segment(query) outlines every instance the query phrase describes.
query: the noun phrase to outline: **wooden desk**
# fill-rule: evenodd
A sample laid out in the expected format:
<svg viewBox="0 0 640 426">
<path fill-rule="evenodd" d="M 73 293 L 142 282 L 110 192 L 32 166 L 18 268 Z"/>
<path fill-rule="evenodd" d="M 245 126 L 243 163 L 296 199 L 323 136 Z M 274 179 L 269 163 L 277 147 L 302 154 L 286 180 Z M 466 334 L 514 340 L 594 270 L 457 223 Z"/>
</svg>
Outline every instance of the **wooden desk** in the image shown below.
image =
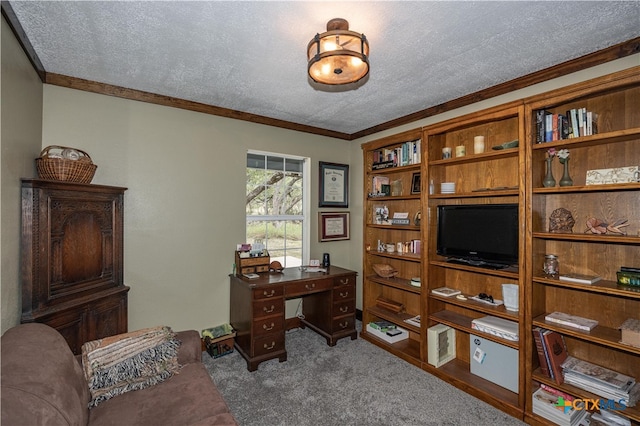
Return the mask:
<svg viewBox="0 0 640 426">
<path fill-rule="evenodd" d="M 248 371 L 255 371 L 260 363 L 278 357 L 280 362 L 286 361 L 287 355 L 285 344 L 285 299 L 304 297 L 302 327 L 306 326 L 325 337 L 329 346 L 334 346 L 338 339 L 345 337 L 357 338 L 357 332 L 355 328 L 355 294 L 356 272 L 331 265 L 326 272 L 302 272 L 297 268 L 286 268 L 280 273 L 272 272 L 259 274 L 260 278 L 250 279 L 236 275 L 230 275 L 230 323 L 236 331 L 235 347 L 246 360 Z"/>
</svg>

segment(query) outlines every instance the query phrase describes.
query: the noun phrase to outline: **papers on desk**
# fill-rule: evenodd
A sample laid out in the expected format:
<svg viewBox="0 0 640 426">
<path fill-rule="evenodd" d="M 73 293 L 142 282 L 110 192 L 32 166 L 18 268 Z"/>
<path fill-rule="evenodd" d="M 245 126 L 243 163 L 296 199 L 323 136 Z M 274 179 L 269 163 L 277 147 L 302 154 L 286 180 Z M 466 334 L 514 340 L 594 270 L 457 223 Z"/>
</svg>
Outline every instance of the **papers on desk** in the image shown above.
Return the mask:
<svg viewBox="0 0 640 426">
<path fill-rule="evenodd" d="M 308 267 L 306 270 L 306 272 L 322 272 L 326 273 L 327 272 L 326 268 L 316 267 Z"/>
</svg>

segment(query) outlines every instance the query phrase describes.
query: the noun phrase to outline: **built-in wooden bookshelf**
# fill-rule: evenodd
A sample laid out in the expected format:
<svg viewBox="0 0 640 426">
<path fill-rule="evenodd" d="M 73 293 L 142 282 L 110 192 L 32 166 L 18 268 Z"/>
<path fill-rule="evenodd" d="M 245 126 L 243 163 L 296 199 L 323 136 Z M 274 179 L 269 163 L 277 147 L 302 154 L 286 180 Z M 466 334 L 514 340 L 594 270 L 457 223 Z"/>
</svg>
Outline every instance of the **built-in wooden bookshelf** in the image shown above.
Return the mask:
<svg viewBox="0 0 640 426">
<path fill-rule="evenodd" d="M 640 349 L 620 342 L 621 334 L 619 327 L 627 318 L 640 319 L 640 287 L 619 286 L 616 281 L 616 273 L 621 266 L 640 266 L 640 182 L 625 182 L 591 185 L 586 184 L 587 171 L 640 165 L 640 68 L 632 69 L 530 98 L 525 100 L 525 112 L 527 136 L 526 155 L 530 160 L 527 188 L 527 196 L 530 206 L 526 225 L 531 234 L 529 255 L 527 259 L 527 298 L 529 302 L 529 319 L 526 332 L 530 337 L 532 326 L 556 331 L 564 336 L 569 355 L 630 376 L 640 381 Z M 536 112 L 543 110 L 557 114 L 582 107 L 597 114 L 597 134 L 536 144 Z M 602 398 L 568 384 L 559 385 L 541 373 L 534 342 L 527 345 L 527 400 L 526 421 L 533 424 L 551 424 L 531 411 L 531 396 L 541 382 L 579 398 Z M 542 181 L 545 175 L 545 159 L 550 148 L 569 150 L 569 173 L 574 183 L 569 186 L 544 187 Z M 560 273 L 578 273 L 601 276 L 602 280 L 592 284 L 571 283 L 543 275 L 544 254 L 558 255 Z M 588 333 L 544 321 L 546 314 L 558 311 L 599 321 L 599 325 Z M 614 233 L 594 234 L 587 231 L 586 221 L 592 216 L 610 223 L 621 218 L 627 219 L 628 226 L 621 228 L 627 235 Z M 575 222 L 569 233 L 550 232 L 550 216 L 558 208 L 568 209 Z M 636 422 L 640 422 L 640 409 L 636 406 L 619 410 L 615 413 Z M 555 157 L 552 170 L 557 182 L 564 174 L 562 165 Z"/>
<path fill-rule="evenodd" d="M 410 339 L 391 345 L 363 332 L 363 337 L 469 393 L 530 424 L 552 425 L 550 421 L 532 412 L 532 395 L 542 383 L 578 398 L 601 398 L 569 384 L 558 385 L 540 370 L 532 329 L 537 326 L 563 334 L 570 355 L 640 380 L 640 348 L 621 342 L 620 325 L 628 318 L 640 320 L 640 287 L 622 286 L 615 281 L 620 266 L 640 267 L 640 182 L 587 183 L 587 171 L 640 165 L 640 66 L 634 68 L 372 142 L 363 145 L 365 178 L 363 324 L 384 319 L 410 331 Z M 504 204 L 518 204 L 520 222 L 518 266 L 495 270 L 451 263 L 436 253 L 437 205 Z M 471 373 L 470 335 L 480 335 L 485 339 L 518 351 L 518 392 L 514 392 Z M 539 143 L 536 120 L 539 110 L 558 115 L 579 107 L 597 114 L 593 134 Z M 431 294 L 432 289 L 445 286 L 461 290 L 463 295 L 491 294 L 500 297 L 502 283 L 516 283 L 519 287 L 519 309 L 517 313 L 470 300 Z M 427 328 L 441 323 L 456 331 L 456 358 L 436 368 L 428 362 Z M 420 165 L 412 164 L 391 169 L 375 170 L 372 166 L 375 151 L 421 138 Z M 568 186 L 543 187 L 548 149 L 569 149 L 568 173 L 574 182 Z M 518 323 L 519 341 L 504 339 L 473 329 L 473 319 L 488 315 Z M 385 204 L 391 214 L 398 211 L 421 212 L 421 225 L 376 225 L 374 217 L 375 206 Z M 569 282 L 543 275 L 545 254 L 558 255 L 561 273 L 597 275 L 603 279 L 592 284 Z M 555 310 L 600 321 L 590 333 L 545 321 L 545 316 Z M 374 176 L 389 176 L 390 180 L 402 181 L 403 195 L 377 197 L 369 196 Z M 420 238 L 421 254 L 400 254 L 377 251 L 377 241 L 394 242 Z M 586 220 L 594 216 L 608 223 L 625 218 L 627 225 L 621 233 L 594 234 L 587 232 Z M 558 208 L 568 209 L 575 221 L 571 233 L 550 232 L 549 217 Z M 395 278 L 380 278 L 371 270 L 374 263 L 390 263 L 399 273 Z M 376 306 L 378 296 L 404 303 L 405 311 L 397 313 Z M 636 406 L 615 412 L 640 424 L 640 409 Z M 410 193 L 408 186 L 416 172 L 422 177 L 420 195 Z M 485 135 L 485 152 L 474 154 L 473 141 L 476 135 Z M 557 182 L 564 176 L 563 165 L 555 158 L 551 170 Z M 456 182 L 455 193 L 440 193 L 440 182 Z M 403 319 L 421 314 L 421 327 L 409 326 Z M 412 276 L 421 276 L 421 287 L 412 287 L 408 281 Z M 517 140 L 519 145 L 496 150 L 491 147 Z M 455 146 L 465 145 L 466 155 L 456 158 Z M 442 158 L 442 147 L 452 147 L 452 158 Z"/>
<path fill-rule="evenodd" d="M 425 361 L 423 369 L 457 386 L 518 418 L 522 418 L 524 410 L 524 375 L 525 365 L 524 348 L 525 312 L 523 300 L 519 299 L 519 311 L 514 313 L 501 306 L 496 307 L 471 300 L 470 297 L 483 293 L 491 295 L 496 299 L 502 299 L 502 283 L 516 284 L 521 288 L 524 282 L 524 263 L 525 243 L 524 226 L 519 231 L 520 262 L 505 269 L 494 270 L 475 266 L 451 263 L 436 253 L 437 231 L 437 206 L 444 205 L 488 204 L 517 204 L 519 217 L 524 217 L 524 150 L 520 141 L 524 140 L 524 110 L 522 102 L 516 102 L 454 119 L 425 128 L 423 135 L 423 157 L 426 163 L 425 174 L 433 187 L 433 193 L 424 194 L 422 202 L 428 219 L 421 230 L 425 249 L 422 262 L 422 275 L 425 279 L 423 301 L 426 308 L 425 329 L 438 324 L 444 324 L 454 329 L 456 334 L 456 360 L 437 368 Z M 478 336 L 519 351 L 518 370 L 507 373 L 519 376 L 517 393 L 471 373 L 470 336 Z M 517 323 L 521 338 L 516 342 L 473 329 L 472 320 L 489 315 Z M 460 290 L 467 299 L 461 300 L 455 297 L 444 297 L 433 294 L 430 290 L 444 286 Z M 474 153 L 474 136 L 484 136 L 485 144 L 484 152 Z M 455 182 L 455 193 L 441 193 L 441 182 Z M 512 141 L 518 141 L 517 146 L 501 149 L 492 148 Z M 457 158 L 455 146 L 465 146 L 465 155 Z M 452 147 L 453 157 L 443 158 L 444 147 Z"/>
<path fill-rule="evenodd" d="M 421 366 L 423 358 L 423 334 L 420 328 L 405 322 L 404 320 L 422 314 L 421 288 L 410 284 L 411 279 L 420 277 L 421 249 L 416 242 L 420 242 L 420 192 L 424 185 L 420 180 L 421 167 L 420 154 L 421 130 L 417 129 L 387 138 L 363 144 L 364 166 L 364 211 L 363 302 L 363 324 L 384 320 L 409 331 L 409 339 L 390 344 L 367 332 L 363 325 L 362 337 L 417 366 Z M 379 298 L 388 299 L 404 305 L 400 313 L 379 306 L 376 302 Z M 382 264 L 391 266 L 398 274 L 393 277 L 385 278 L 376 274 L 373 267 Z M 383 176 L 390 186 L 382 192 L 375 190 L 373 183 Z M 404 213 L 408 223 L 390 223 L 396 213 Z M 382 218 L 377 212 L 384 211 L 387 217 Z"/>
</svg>

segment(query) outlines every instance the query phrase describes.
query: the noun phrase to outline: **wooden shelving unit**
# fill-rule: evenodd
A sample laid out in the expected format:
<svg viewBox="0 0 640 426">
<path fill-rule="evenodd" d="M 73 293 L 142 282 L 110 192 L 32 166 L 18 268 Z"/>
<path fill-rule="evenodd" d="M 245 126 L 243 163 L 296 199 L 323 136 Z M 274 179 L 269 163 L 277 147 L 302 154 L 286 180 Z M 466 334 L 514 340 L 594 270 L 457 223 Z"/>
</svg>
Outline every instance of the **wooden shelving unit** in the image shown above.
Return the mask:
<svg viewBox="0 0 640 426">
<path fill-rule="evenodd" d="M 488 315 L 516 322 L 522 337 L 525 329 L 524 299 L 519 299 L 519 313 L 508 312 L 503 306 L 495 307 L 468 298 L 485 292 L 501 300 L 501 283 L 516 283 L 522 288 L 524 281 L 524 255 L 517 265 L 505 270 L 494 270 L 450 263 L 436 253 L 437 232 L 437 205 L 518 203 L 519 216 L 524 218 L 524 150 L 521 143 L 515 148 L 495 150 L 490 148 L 513 140 L 524 141 L 524 108 L 521 101 L 509 104 L 454 119 L 425 128 L 423 134 L 423 152 L 425 176 L 435 184 L 433 193 L 423 195 L 423 204 L 428 220 L 421 231 L 425 248 L 422 261 L 422 274 L 426 281 L 422 295 L 428 318 L 424 325 L 425 330 L 437 324 L 445 324 L 456 331 L 456 359 L 436 368 L 424 360 L 424 369 L 518 418 L 523 418 L 524 406 L 524 339 L 512 341 L 473 329 L 472 320 Z M 518 367 L 518 392 L 513 392 L 471 373 L 470 335 L 475 335 L 519 351 Z M 461 290 L 466 300 L 432 294 L 429 290 L 445 286 Z M 461 145 L 465 145 L 466 156 L 442 159 L 442 148 Z M 473 140 L 476 135 L 485 135 L 485 152 L 473 154 Z M 440 182 L 456 182 L 455 194 L 440 194 Z M 524 228 L 519 236 L 520 254 L 525 253 Z"/>
<path fill-rule="evenodd" d="M 526 153 L 530 166 L 527 175 L 527 196 L 530 207 L 526 226 L 531 230 L 526 283 L 529 317 L 526 333 L 531 337 L 531 329 L 537 326 L 563 334 L 570 355 L 633 377 L 640 381 L 640 349 L 621 343 L 621 333 L 618 327 L 628 318 L 640 319 L 640 289 L 616 285 L 616 272 L 622 266 L 640 266 L 640 183 L 617 183 L 598 185 L 586 185 L 587 170 L 602 169 L 640 165 L 640 68 L 635 68 L 524 100 L 527 136 Z M 569 109 L 583 107 L 598 114 L 598 134 L 536 144 L 535 133 L 535 112 L 541 110 L 563 114 Z M 526 384 L 527 403 L 525 421 L 535 424 L 548 424 L 547 420 L 532 413 L 531 394 L 543 383 L 579 398 L 603 398 L 569 384 L 558 385 L 540 372 L 535 344 L 528 338 Z M 548 149 L 553 147 L 557 150 L 565 148 L 570 150 L 570 173 L 574 183 L 570 186 L 542 187 L 542 181 L 545 170 L 544 160 Z M 542 266 L 545 254 L 557 254 L 560 264 L 560 273 L 569 272 L 600 275 L 603 279 L 591 285 L 567 282 L 543 276 Z M 545 315 L 555 310 L 599 321 L 599 325 L 588 333 L 545 321 Z M 628 219 L 627 235 L 586 233 L 586 219 L 592 217 L 610 221 L 622 218 Z M 557 208 L 568 209 L 576 221 L 571 233 L 549 233 L 549 216 Z M 640 423 L 640 410 L 636 406 L 615 413 Z M 562 176 L 561 163 L 554 161 L 553 173 L 557 180 Z"/>
<path fill-rule="evenodd" d="M 570 355 L 633 377 L 640 382 L 640 349 L 621 342 L 620 325 L 628 318 L 640 319 L 640 288 L 617 285 L 616 273 L 621 266 L 640 267 L 640 182 L 623 182 L 595 185 L 586 185 L 586 171 L 640 165 L 640 66 L 624 71 L 364 144 L 364 194 L 371 192 L 372 176 L 383 175 L 402 180 L 405 191 L 401 196 L 365 197 L 363 323 L 378 320 L 390 321 L 410 331 L 410 339 L 396 344 L 389 344 L 363 331 L 364 338 L 472 395 L 530 424 L 553 425 L 550 421 L 533 413 L 531 396 L 543 383 L 579 398 L 598 399 L 602 397 L 565 383 L 559 385 L 540 371 L 532 329 L 537 326 L 563 334 Z M 450 263 L 436 253 L 437 205 L 500 204 L 518 204 L 520 223 L 518 266 L 497 270 Z M 470 335 L 476 335 L 518 351 L 518 391 L 514 392 L 471 373 Z M 536 110 L 563 114 L 570 109 L 583 107 L 598 114 L 597 134 L 543 143 L 536 143 Z M 421 137 L 421 164 L 382 170 L 372 170 L 372 153 L 381 148 L 392 147 Z M 501 296 L 501 283 L 519 284 L 519 311 L 515 313 L 469 299 L 463 300 L 431 294 L 431 289 L 445 286 L 459 289 L 466 297 L 484 293 Z M 428 363 L 427 330 L 438 323 L 455 329 L 456 358 L 437 368 Z M 571 186 L 544 187 L 545 157 L 549 148 L 570 150 Z M 472 329 L 472 320 L 487 315 L 517 322 L 520 339 L 512 341 Z M 391 211 L 421 211 L 421 226 L 378 225 L 372 222 L 373 206 L 385 203 Z M 556 254 L 560 262 L 560 272 L 600 275 L 603 279 L 591 285 L 569 282 L 542 275 L 545 254 Z M 590 333 L 548 322 L 545 315 L 555 310 L 600 321 Z M 586 233 L 586 219 L 591 217 L 607 221 L 627 219 L 626 235 L 608 233 L 599 235 Z M 403 241 L 415 238 L 421 239 L 421 255 L 377 252 L 376 241 Z M 550 232 L 549 217 L 560 206 L 572 212 L 575 224 L 571 233 Z M 381 278 L 371 270 L 374 263 L 389 263 L 399 272 L 396 278 Z M 397 313 L 375 306 L 379 296 L 405 304 L 405 312 Z M 466 146 L 465 157 L 442 158 L 442 147 Z M 416 171 L 422 176 L 420 195 L 407 193 L 409 182 Z M 640 424 L 640 408 L 636 406 L 615 412 Z M 485 135 L 485 153 L 473 154 L 473 137 Z M 440 194 L 440 182 L 456 182 L 456 193 Z M 406 324 L 404 319 L 420 314 L 423 321 L 420 328 Z M 518 139 L 519 147 L 495 150 L 490 147 Z M 553 173 L 558 181 L 564 172 L 557 159 L 553 164 Z M 408 281 L 415 276 L 421 276 L 421 287 L 412 287 Z M 433 194 L 428 191 L 431 181 L 434 188 Z"/>
<path fill-rule="evenodd" d="M 420 276 L 421 255 L 417 253 L 378 251 L 378 242 L 394 244 L 420 240 L 420 225 L 415 223 L 414 218 L 421 209 L 420 203 L 421 195 L 411 191 L 414 176 L 420 173 L 421 167 L 417 155 L 411 159 L 413 163 L 374 171 L 374 159 L 380 159 L 379 153 L 397 148 L 408 142 L 420 140 L 423 133 L 419 128 L 402 134 L 363 144 L 364 164 L 364 195 L 365 217 L 364 223 L 363 290 L 363 325 L 376 321 L 385 320 L 409 331 L 409 339 L 394 344 L 390 344 L 368 333 L 365 326 L 360 336 L 415 365 L 420 367 L 424 356 L 423 333 L 419 327 L 408 324 L 403 320 L 422 314 L 421 288 L 410 285 L 411 278 Z M 373 191 L 373 180 L 375 176 L 389 177 L 390 182 L 400 182 L 402 189 L 401 193 L 387 196 L 369 196 Z M 377 224 L 374 218 L 376 207 L 386 206 L 391 218 L 395 212 L 407 213 L 410 223 L 406 225 Z M 392 300 L 404 305 L 405 309 L 401 312 L 397 313 L 378 307 L 375 302 L 380 297 Z M 373 264 L 384 264 L 392 266 L 398 273 L 395 278 L 382 278 L 373 271 Z"/>
</svg>

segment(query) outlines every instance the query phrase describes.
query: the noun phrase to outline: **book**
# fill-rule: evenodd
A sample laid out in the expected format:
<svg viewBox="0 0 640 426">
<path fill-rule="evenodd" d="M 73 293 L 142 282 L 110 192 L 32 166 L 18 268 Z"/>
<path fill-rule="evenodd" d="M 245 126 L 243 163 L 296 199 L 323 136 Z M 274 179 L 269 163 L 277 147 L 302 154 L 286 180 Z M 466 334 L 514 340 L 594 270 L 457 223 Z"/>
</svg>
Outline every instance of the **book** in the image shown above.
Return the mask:
<svg viewBox="0 0 640 426">
<path fill-rule="evenodd" d="M 550 113 L 545 116 L 545 142 L 549 142 L 553 141 L 553 114 Z"/>
<path fill-rule="evenodd" d="M 413 325 L 417 327 L 420 327 L 421 324 L 420 319 L 420 315 L 418 315 L 413 317 L 405 319 L 404 322 Z"/>
<path fill-rule="evenodd" d="M 566 393 L 550 386 L 543 383 L 542 382 L 539 386 L 547 392 L 556 396 L 561 397 L 568 401 L 572 401 L 576 398 L 574 396 Z"/>
<path fill-rule="evenodd" d="M 396 329 L 396 325 L 392 323 L 382 320 L 380 321 L 370 322 L 369 325 L 372 328 L 381 332 L 387 333 L 385 332 L 392 329 Z"/>
<path fill-rule="evenodd" d="M 548 377 L 552 378 L 551 374 L 550 374 L 546 351 L 543 344 L 542 337 L 543 329 L 539 327 L 535 327 L 532 331 L 533 336 L 539 361 L 540 367 L 542 374 Z"/>
<path fill-rule="evenodd" d="M 568 314 L 561 312 L 553 312 L 545 316 L 545 320 L 551 322 L 578 329 L 584 331 L 590 331 L 598 325 L 598 321 L 573 315 Z"/>
<path fill-rule="evenodd" d="M 448 297 L 456 295 L 461 294 L 461 291 L 459 290 L 454 289 L 446 287 L 441 287 L 439 288 L 433 289 L 430 291 L 434 294 L 440 295 L 441 296 Z"/>
<path fill-rule="evenodd" d="M 221 337 L 233 334 L 235 336 L 233 327 L 230 324 L 226 323 L 215 327 L 204 329 L 201 331 L 201 335 L 203 338 L 208 337 L 211 339 L 215 339 Z"/>
<path fill-rule="evenodd" d="M 372 170 L 379 170 L 388 168 L 394 166 L 393 161 L 382 161 L 384 162 L 380 162 L 374 163 L 372 165 Z"/>
<path fill-rule="evenodd" d="M 543 341 L 547 349 L 547 353 L 549 357 L 549 368 L 553 373 L 554 379 L 557 384 L 562 384 L 564 380 L 562 372 L 562 364 L 567 359 L 568 354 L 563 335 L 554 331 L 546 330 L 542 336 Z"/>
<path fill-rule="evenodd" d="M 539 143 L 545 142 L 546 115 L 552 114 L 545 110 L 537 110 L 536 113 L 536 142 Z"/>
<path fill-rule="evenodd" d="M 578 118 L 577 114 L 578 114 L 576 109 L 572 109 L 570 110 L 571 116 L 571 122 L 572 132 L 574 136 L 572 137 L 576 137 L 584 136 L 580 134 L 580 132 Z"/>
<path fill-rule="evenodd" d="M 572 273 L 564 273 L 559 276 L 559 281 L 576 282 L 574 283 L 592 284 L 601 280 L 601 276 L 595 275 L 591 275 Z"/>
</svg>

